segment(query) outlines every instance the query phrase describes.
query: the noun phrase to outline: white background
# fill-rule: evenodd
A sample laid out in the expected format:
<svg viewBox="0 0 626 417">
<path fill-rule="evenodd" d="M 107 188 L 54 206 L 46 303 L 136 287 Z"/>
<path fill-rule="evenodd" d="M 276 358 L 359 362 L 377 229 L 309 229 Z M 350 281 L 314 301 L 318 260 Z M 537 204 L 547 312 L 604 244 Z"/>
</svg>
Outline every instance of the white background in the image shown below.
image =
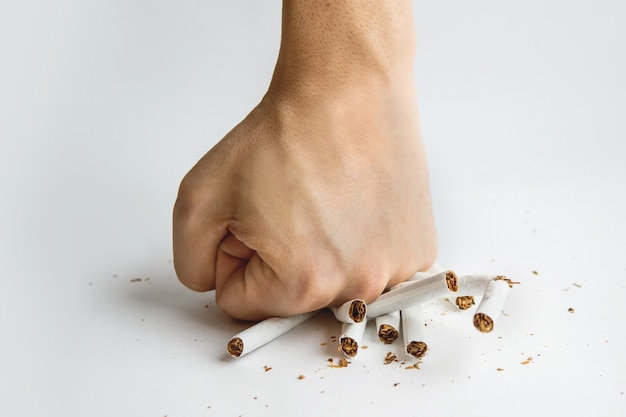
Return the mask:
<svg viewBox="0 0 626 417">
<path fill-rule="evenodd" d="M 511 292 L 495 334 L 483 335 L 472 329 L 470 312 L 451 312 L 442 304 L 427 305 L 430 352 L 418 370 L 383 362 L 386 351 L 400 352 L 400 346 L 381 346 L 368 328 L 367 347 L 346 369 L 329 368 L 327 358 L 340 358 L 330 337 L 339 335 L 339 324 L 326 312 L 243 359 L 232 360 L 225 355 L 225 342 L 246 325 L 230 320 L 215 307 L 212 294 L 194 294 L 176 281 L 171 261 L 171 210 L 179 182 L 188 169 L 257 103 L 268 85 L 280 41 L 280 1 L 38 1 L 0 3 L 0 356 L 0 414 L 10 416 L 251 416 L 406 413 L 437 416 L 626 415 L 626 306 L 626 167 L 626 11 L 622 1 L 463 1 L 415 2 L 414 11 L 419 41 L 416 65 L 422 129 L 427 147 L 441 251 L 439 263 L 460 273 L 500 273 L 523 282 Z"/>
</svg>

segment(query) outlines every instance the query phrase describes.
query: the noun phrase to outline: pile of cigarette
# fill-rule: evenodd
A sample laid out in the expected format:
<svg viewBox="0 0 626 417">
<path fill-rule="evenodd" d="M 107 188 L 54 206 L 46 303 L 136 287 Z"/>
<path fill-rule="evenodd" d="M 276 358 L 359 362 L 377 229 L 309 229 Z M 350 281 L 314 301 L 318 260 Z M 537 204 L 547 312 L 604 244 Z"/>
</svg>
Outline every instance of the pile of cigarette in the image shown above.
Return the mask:
<svg viewBox="0 0 626 417">
<path fill-rule="evenodd" d="M 375 320 L 379 340 L 386 344 L 392 344 L 402 334 L 405 352 L 410 357 L 419 359 L 426 354 L 428 347 L 424 339 L 425 322 L 422 305 L 427 302 L 442 299 L 448 300 L 456 309 L 465 310 L 475 305 L 476 298 L 480 297 L 480 301 L 473 316 L 474 327 L 482 333 L 487 333 L 492 331 L 501 313 L 509 289 L 518 284 L 503 276 L 483 275 L 466 275 L 458 276 L 453 270 L 446 270 L 436 265 L 426 272 L 417 272 L 408 280 L 393 287 L 368 304 L 361 300 L 351 300 L 340 306 L 329 308 L 343 325 L 338 349 L 349 359 L 357 355 L 368 321 Z M 231 338 L 227 345 L 227 351 L 230 356 L 237 358 L 249 353 L 287 332 L 315 315 L 317 311 L 288 317 L 276 317 L 267 319 L 254 325 Z"/>
</svg>

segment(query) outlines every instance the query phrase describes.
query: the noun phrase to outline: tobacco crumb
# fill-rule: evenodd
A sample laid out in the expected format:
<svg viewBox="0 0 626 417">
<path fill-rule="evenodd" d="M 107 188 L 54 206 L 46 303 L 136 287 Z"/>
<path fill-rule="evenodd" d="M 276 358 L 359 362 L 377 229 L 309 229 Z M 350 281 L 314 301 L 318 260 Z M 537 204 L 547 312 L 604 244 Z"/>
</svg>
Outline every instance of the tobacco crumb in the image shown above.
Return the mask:
<svg viewBox="0 0 626 417">
<path fill-rule="evenodd" d="M 386 365 L 389 364 L 393 362 L 397 359 L 396 355 L 391 352 L 388 352 L 385 357 L 384 360 L 384 361 Z"/>
<path fill-rule="evenodd" d="M 327 342 L 324 342 L 320 343 L 320 346 L 327 346 L 328 343 Z"/>
<path fill-rule="evenodd" d="M 527 360 L 521 362 L 522 366 L 523 365 L 529 364 L 533 362 L 533 358 L 532 357 L 528 357 Z"/>
<path fill-rule="evenodd" d="M 513 281 L 508 278 L 505 276 L 496 276 L 494 279 L 494 281 L 498 281 L 500 280 L 504 281 L 508 284 L 510 288 L 513 288 L 513 285 L 517 284 L 521 284 L 521 282 L 517 281 Z"/>
<path fill-rule="evenodd" d="M 497 368 L 497 371 L 502 371 L 505 369 L 503 368 Z"/>
<path fill-rule="evenodd" d="M 301 375 L 298 376 L 298 379 L 301 380 L 305 379 L 305 376 L 301 374 Z"/>
<path fill-rule="evenodd" d="M 329 367 L 334 368 L 344 368 L 348 367 L 349 362 L 344 358 L 340 358 L 337 365 L 335 365 L 330 359 Z"/>
<path fill-rule="evenodd" d="M 575 311 L 575 309 L 571 307 L 569 309 L 568 307 L 568 312 L 570 313 L 574 313 Z"/>
<path fill-rule="evenodd" d="M 473 323 L 476 329 L 477 329 L 481 332 L 486 333 L 493 331 L 494 324 L 492 318 L 483 313 L 478 313 L 474 315 Z"/>
<path fill-rule="evenodd" d="M 392 385 L 395 387 L 397 387 L 399 384 L 399 382 L 397 382 Z"/>
<path fill-rule="evenodd" d="M 419 365 L 423 362 L 419 361 L 416 361 L 415 363 L 406 367 L 405 369 L 415 369 L 419 370 L 420 369 Z"/>
<path fill-rule="evenodd" d="M 134 279 L 130 279 L 130 282 L 134 283 L 136 282 L 140 282 L 143 280 L 140 278 L 132 278 Z"/>
<path fill-rule="evenodd" d="M 272 370 L 272 368 L 266 365 L 263 367 L 265 372 L 267 372 L 271 370 Z"/>
<path fill-rule="evenodd" d="M 344 352 L 347 356 L 353 357 L 357 355 L 358 349 L 358 342 L 353 339 L 349 337 L 343 337 L 340 341 L 341 345 L 340 346 L 340 350 Z"/>
<path fill-rule="evenodd" d="M 460 296 L 456 298 L 455 303 L 460 310 L 466 310 L 470 308 L 474 305 L 475 305 L 475 301 L 474 296 Z"/>
<path fill-rule="evenodd" d="M 573 285 L 578 288 L 581 288 L 582 286 L 583 285 L 574 282 Z"/>
<path fill-rule="evenodd" d="M 242 352 L 243 352 L 244 346 L 243 342 L 241 338 L 236 337 L 232 339 L 231 339 L 227 345 L 227 352 L 232 356 L 237 357 L 241 356 Z"/>
<path fill-rule="evenodd" d="M 354 300 L 351 304 L 348 314 L 351 319 L 358 323 L 362 322 L 366 315 L 367 310 L 365 303 L 361 300 Z"/>
<path fill-rule="evenodd" d="M 446 284 L 450 291 L 454 292 L 458 291 L 458 287 L 457 276 L 454 272 L 454 271 L 450 270 L 446 271 Z"/>
<path fill-rule="evenodd" d="M 379 327 L 378 336 L 380 341 L 386 344 L 390 344 L 397 340 L 399 336 L 399 331 L 392 326 L 387 324 L 383 324 Z"/>
<path fill-rule="evenodd" d="M 428 347 L 426 343 L 422 341 L 413 341 L 408 344 L 406 349 L 407 353 L 415 357 L 416 358 L 420 358 L 424 356 L 427 351 Z"/>
<path fill-rule="evenodd" d="M 538 275 L 538 273 L 535 269 L 534 271 L 533 269 L 532 274 L 537 275 Z"/>
<path fill-rule="evenodd" d="M 364 345 L 360 348 L 364 349 L 368 349 L 368 345 Z"/>
</svg>

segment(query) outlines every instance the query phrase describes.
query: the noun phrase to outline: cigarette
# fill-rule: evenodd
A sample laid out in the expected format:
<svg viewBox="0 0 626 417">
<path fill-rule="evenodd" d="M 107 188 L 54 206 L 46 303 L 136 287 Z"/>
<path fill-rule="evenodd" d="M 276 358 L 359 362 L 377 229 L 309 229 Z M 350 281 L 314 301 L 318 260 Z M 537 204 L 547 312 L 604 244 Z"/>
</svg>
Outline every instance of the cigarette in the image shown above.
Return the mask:
<svg viewBox="0 0 626 417">
<path fill-rule="evenodd" d="M 236 358 L 243 356 L 253 351 L 296 327 L 315 315 L 318 311 L 311 312 L 287 317 L 275 317 L 269 318 L 258 323 L 239 333 L 231 338 L 227 345 L 227 351 L 230 356 Z"/>
<path fill-rule="evenodd" d="M 468 296 L 460 296 L 453 299 L 449 299 L 449 301 L 453 303 L 459 310 L 466 310 L 470 308 L 474 305 L 475 305 L 475 297 L 471 295 L 466 295 Z"/>
<path fill-rule="evenodd" d="M 330 308 L 337 320 L 343 323 L 357 323 L 362 322 L 365 317 L 366 317 L 367 311 L 366 303 L 360 299 L 355 299 L 345 303 L 340 306 L 332 307 Z"/>
<path fill-rule="evenodd" d="M 500 315 L 507 295 L 511 287 L 512 282 L 504 277 L 499 276 L 492 279 L 488 284 L 486 288 L 482 299 L 473 318 L 473 324 L 480 332 L 487 333 L 492 331 Z"/>
<path fill-rule="evenodd" d="M 340 342 L 339 349 L 348 357 L 354 357 L 357 355 L 359 346 L 363 338 L 367 323 L 367 317 L 359 323 L 342 323 L 342 334 L 339 340 Z"/>
<path fill-rule="evenodd" d="M 410 280 L 394 286 L 391 290 L 379 296 L 378 298 L 368 305 L 368 317 L 373 318 L 383 315 L 415 305 L 439 298 L 443 298 L 458 290 L 457 276 L 452 270 L 447 270 L 418 280 L 414 280 L 415 275 L 422 277 L 424 273 L 418 273 L 412 276 Z"/>
<path fill-rule="evenodd" d="M 399 337 L 400 321 L 400 311 L 396 311 L 380 316 L 376 317 L 376 327 L 378 330 L 378 336 L 381 342 L 386 344 L 390 344 L 394 342 Z"/>
<path fill-rule="evenodd" d="M 423 310 L 421 304 L 401 309 L 403 339 L 406 353 L 418 359 L 424 356 L 428 348 L 427 344 L 424 341 L 424 329 L 425 331 Z"/>
<path fill-rule="evenodd" d="M 492 275 L 463 275 L 458 277 L 458 296 L 448 297 L 447 300 L 455 307 L 460 310 L 466 310 L 472 307 L 476 302 L 475 298 L 483 295 L 488 285 L 495 277 Z"/>
</svg>

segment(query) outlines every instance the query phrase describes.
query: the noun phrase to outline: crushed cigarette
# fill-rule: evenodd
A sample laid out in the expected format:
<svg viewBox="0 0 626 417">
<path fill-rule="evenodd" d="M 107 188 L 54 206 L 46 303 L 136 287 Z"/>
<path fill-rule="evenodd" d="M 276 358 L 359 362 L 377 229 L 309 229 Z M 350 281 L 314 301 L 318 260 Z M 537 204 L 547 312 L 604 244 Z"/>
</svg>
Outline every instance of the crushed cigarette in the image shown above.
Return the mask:
<svg viewBox="0 0 626 417">
<path fill-rule="evenodd" d="M 227 345 L 227 351 L 231 356 L 236 357 L 240 357 L 244 349 L 244 347 L 242 339 L 238 337 L 233 337 L 229 342 Z"/>
<path fill-rule="evenodd" d="M 315 315 L 317 311 L 307 313 L 288 317 L 273 317 L 262 321 L 244 330 L 231 338 L 227 344 L 226 349 L 229 355 L 234 358 L 238 358 L 251 352 L 282 335 Z"/>
<path fill-rule="evenodd" d="M 380 295 L 378 298 L 368 305 L 368 317 L 373 318 L 436 299 L 444 297 L 452 292 L 456 292 L 458 288 L 457 276 L 453 271 L 449 270 L 440 273 L 424 277 L 424 273 L 419 272 L 413 275 L 409 280 L 396 285 L 389 291 Z"/>
<path fill-rule="evenodd" d="M 338 321 L 345 323 L 358 323 L 362 321 L 366 317 L 367 313 L 367 308 L 366 304 L 363 300 L 359 299 L 354 299 L 346 302 L 339 306 L 331 307 L 330 308 L 333 313 Z"/>
<path fill-rule="evenodd" d="M 466 310 L 470 308 L 474 305 L 475 305 L 475 301 L 474 296 L 469 295 L 471 296 L 461 296 L 457 297 L 455 301 L 455 305 L 461 310 Z"/>
<path fill-rule="evenodd" d="M 492 331 L 494 326 L 493 319 L 485 314 L 483 313 L 478 313 L 474 315 L 473 324 L 480 332 L 487 333 Z"/>
<path fill-rule="evenodd" d="M 352 357 L 356 356 L 356 355 L 358 351 L 358 342 L 355 340 L 349 337 L 345 337 L 340 340 L 340 350 L 345 354 L 348 356 Z"/>
<path fill-rule="evenodd" d="M 495 322 L 501 314 L 504 303 L 509 290 L 513 284 L 518 284 L 503 276 L 497 276 L 490 281 L 486 287 L 485 292 L 474 316 L 473 321 L 474 327 L 483 333 L 491 332 L 495 326 Z"/>
<path fill-rule="evenodd" d="M 425 331 L 423 309 L 422 305 L 416 305 L 401 310 L 402 329 L 405 351 L 407 354 L 419 359 L 424 356 L 428 348 L 427 345 L 424 341 L 424 335 Z"/>
<path fill-rule="evenodd" d="M 406 349 L 407 353 L 415 357 L 416 358 L 422 358 L 425 354 L 426 353 L 428 348 L 426 343 L 421 341 L 412 341 L 407 345 Z"/>
<path fill-rule="evenodd" d="M 391 326 L 392 325 L 384 324 L 379 327 L 378 336 L 380 341 L 386 344 L 390 344 L 394 342 L 399 336 L 398 330 Z"/>
<path fill-rule="evenodd" d="M 347 356 L 351 358 L 356 356 L 367 325 L 367 318 L 361 322 L 357 323 L 343 323 L 342 328 L 342 335 L 339 340 L 339 350 L 343 352 Z"/>
</svg>

